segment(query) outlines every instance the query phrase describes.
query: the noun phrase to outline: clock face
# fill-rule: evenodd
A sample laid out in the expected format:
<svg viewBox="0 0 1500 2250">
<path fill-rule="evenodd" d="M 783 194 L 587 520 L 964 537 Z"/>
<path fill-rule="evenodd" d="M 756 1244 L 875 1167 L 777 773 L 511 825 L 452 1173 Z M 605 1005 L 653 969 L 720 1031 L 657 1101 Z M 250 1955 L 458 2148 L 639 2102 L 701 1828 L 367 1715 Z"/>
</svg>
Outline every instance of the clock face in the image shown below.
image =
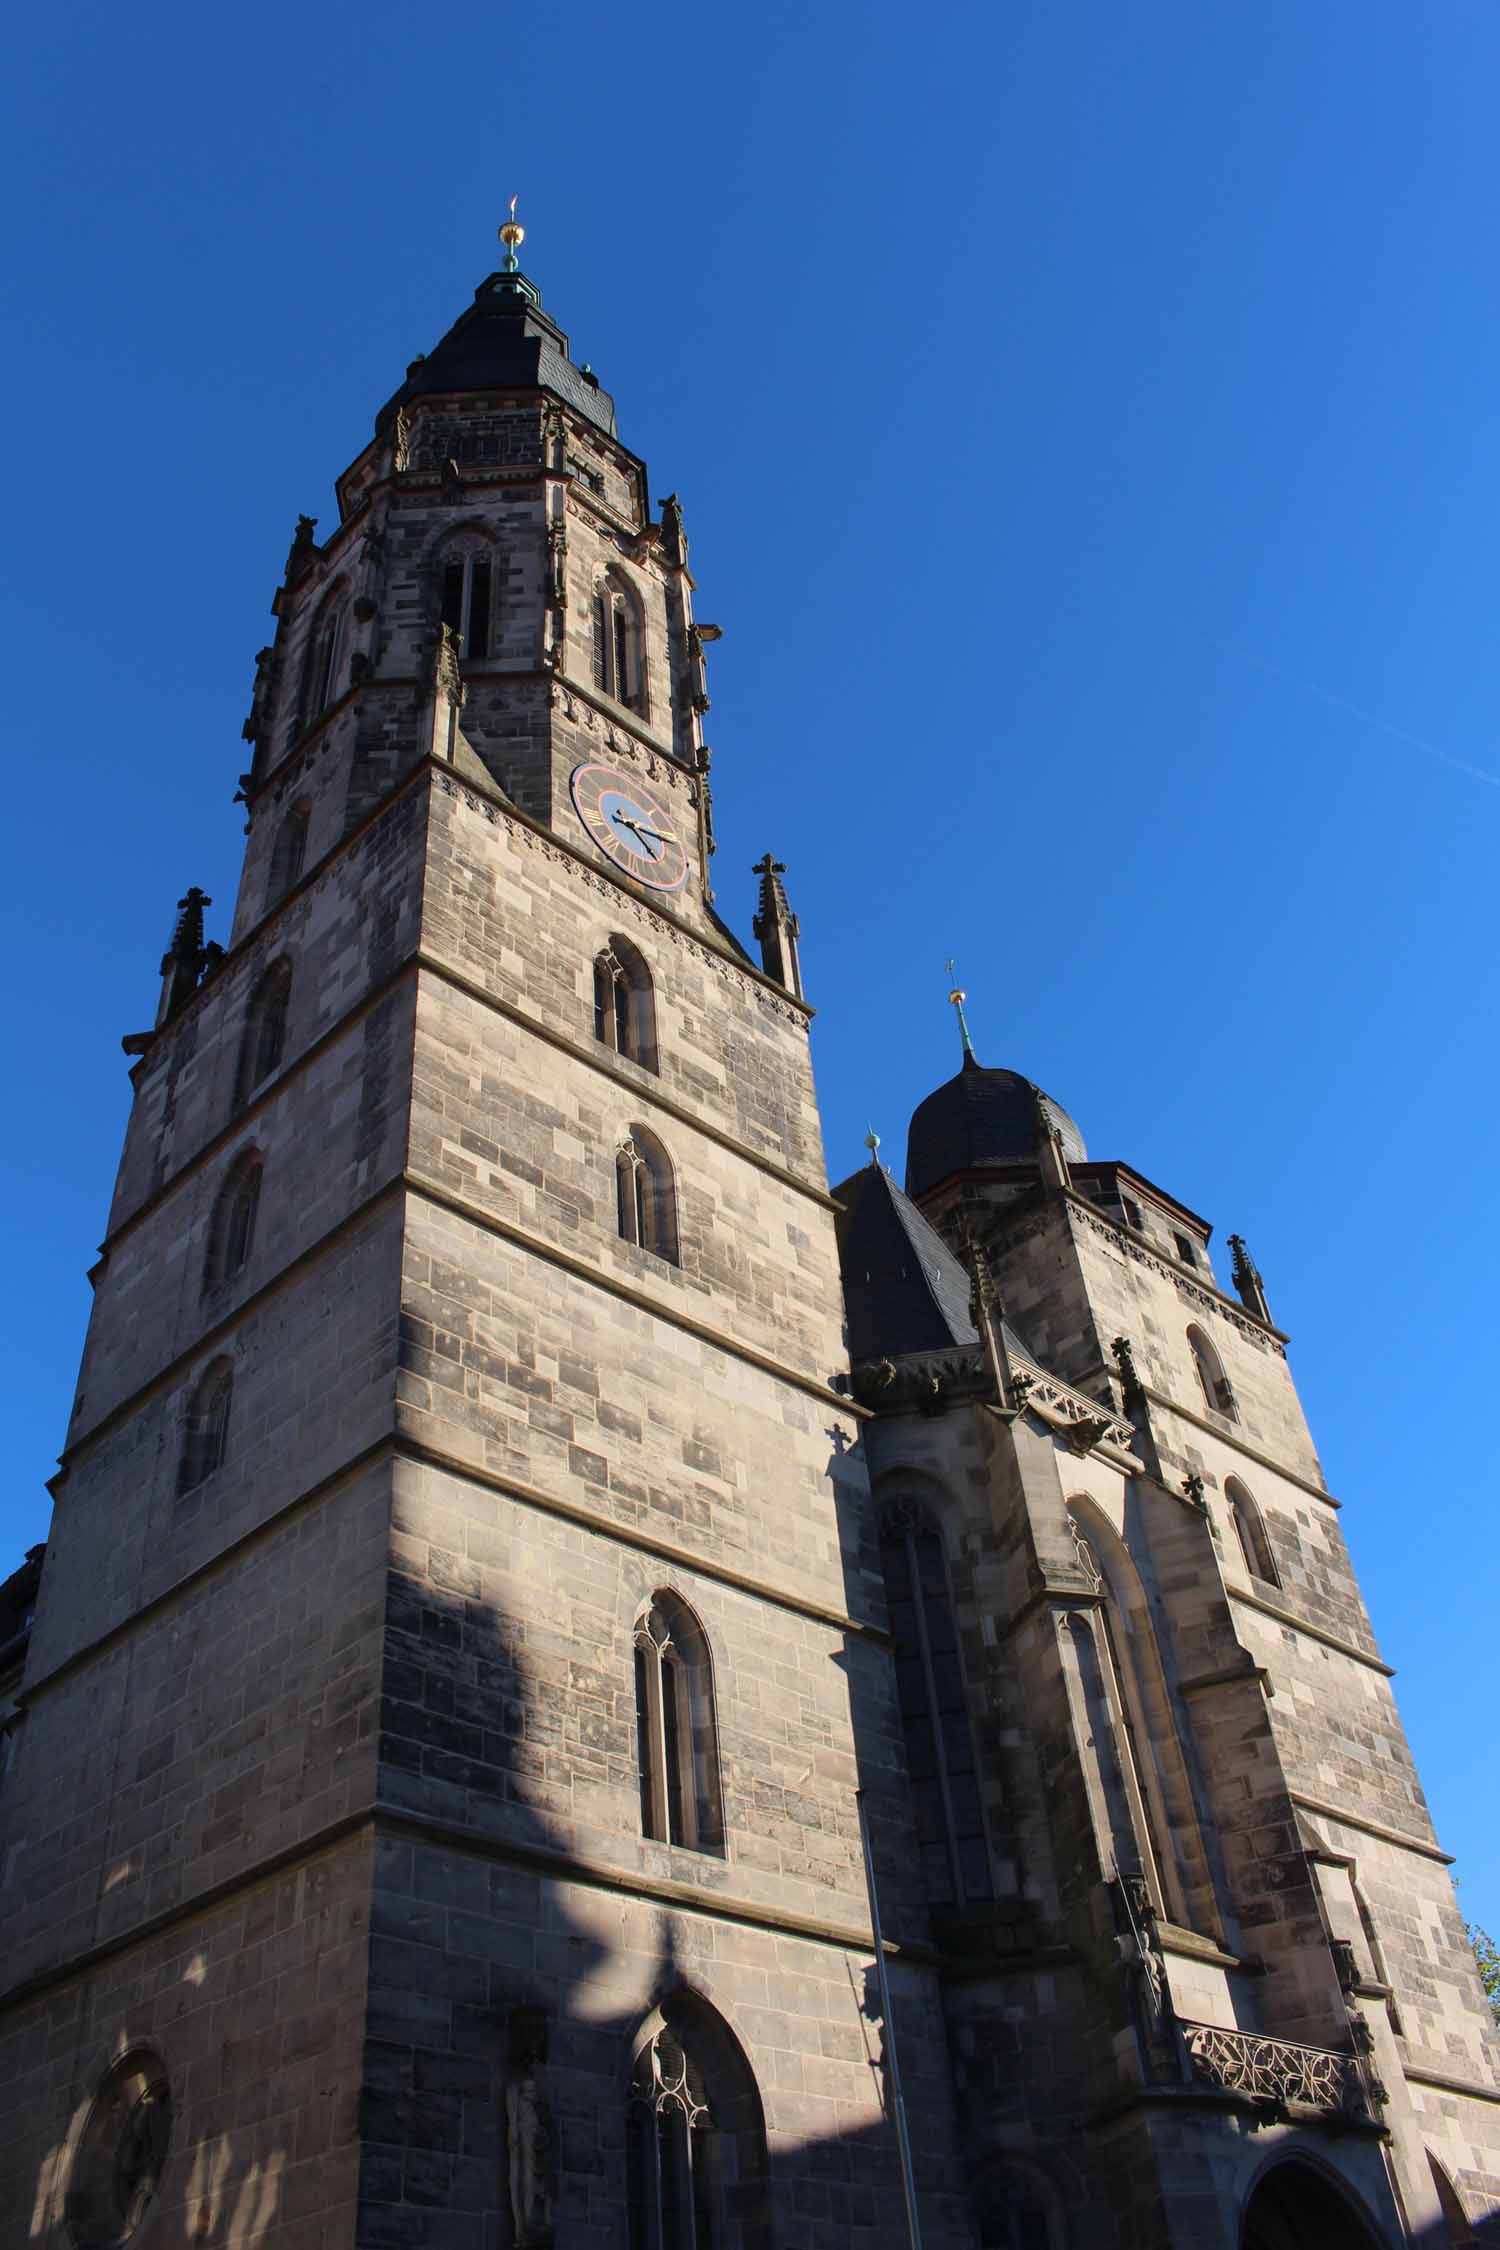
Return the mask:
<svg viewBox="0 0 1500 2250">
<path fill-rule="evenodd" d="M 678 821 L 632 775 L 602 763 L 584 762 L 574 769 L 569 785 L 577 814 L 595 843 L 617 867 L 647 886 L 666 893 L 681 888 L 687 877 L 688 863 Z"/>
</svg>

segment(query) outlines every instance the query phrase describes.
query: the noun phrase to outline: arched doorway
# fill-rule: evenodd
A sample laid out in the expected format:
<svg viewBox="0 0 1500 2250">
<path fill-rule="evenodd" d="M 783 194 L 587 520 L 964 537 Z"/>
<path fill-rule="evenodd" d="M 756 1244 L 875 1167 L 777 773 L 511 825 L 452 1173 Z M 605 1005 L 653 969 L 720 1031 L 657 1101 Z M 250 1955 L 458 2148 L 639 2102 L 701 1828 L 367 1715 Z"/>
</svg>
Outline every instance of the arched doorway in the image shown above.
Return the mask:
<svg viewBox="0 0 1500 2250">
<path fill-rule="evenodd" d="M 1312 2165 L 1289 2159 L 1272 2167 L 1258 2182 L 1247 2205 L 1242 2236 L 1242 2250 L 1384 2250 L 1381 2238 L 1371 2229 L 1352 2202 Z"/>
</svg>

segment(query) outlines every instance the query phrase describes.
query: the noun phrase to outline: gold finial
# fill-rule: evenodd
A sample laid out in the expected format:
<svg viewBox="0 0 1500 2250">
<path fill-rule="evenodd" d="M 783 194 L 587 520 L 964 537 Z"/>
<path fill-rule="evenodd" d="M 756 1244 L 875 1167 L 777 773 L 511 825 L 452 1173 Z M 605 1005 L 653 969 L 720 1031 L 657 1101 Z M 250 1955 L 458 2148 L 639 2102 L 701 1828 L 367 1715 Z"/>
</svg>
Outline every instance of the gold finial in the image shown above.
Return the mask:
<svg viewBox="0 0 1500 2250">
<path fill-rule="evenodd" d="M 880 1137 L 871 1125 L 864 1139 L 864 1144 L 870 1152 L 872 1164 L 878 1164 L 878 1151 L 881 1144 Z"/>
<path fill-rule="evenodd" d="M 951 957 L 945 964 L 950 981 L 949 1000 L 956 1010 L 961 1036 L 963 1054 L 966 1062 L 977 1062 L 967 1023 L 964 1005 L 967 996 L 966 991 L 956 984 L 955 963 Z"/>
<path fill-rule="evenodd" d="M 506 250 L 505 271 L 518 271 L 516 252 L 525 239 L 525 228 L 516 221 L 516 209 L 518 196 L 513 194 L 509 203 L 509 218 L 498 230 L 498 237 Z"/>
</svg>

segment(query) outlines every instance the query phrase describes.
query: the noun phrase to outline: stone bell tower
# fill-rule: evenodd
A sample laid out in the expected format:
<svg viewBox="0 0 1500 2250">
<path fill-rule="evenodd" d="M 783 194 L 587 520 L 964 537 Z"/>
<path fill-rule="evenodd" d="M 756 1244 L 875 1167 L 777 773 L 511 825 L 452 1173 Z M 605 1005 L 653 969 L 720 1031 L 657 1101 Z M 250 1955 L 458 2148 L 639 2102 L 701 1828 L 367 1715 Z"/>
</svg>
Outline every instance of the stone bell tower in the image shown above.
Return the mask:
<svg viewBox="0 0 1500 2250">
<path fill-rule="evenodd" d="M 0 2247 L 456 2250 L 885 2243 L 900 2196 L 854 1793 L 862 1762 L 883 1833 L 900 1834 L 899 1748 L 878 1582 L 858 1565 L 864 1496 L 844 1364 L 833 1206 L 826 1189 L 792 914 L 777 866 L 764 864 L 757 965 L 713 909 L 704 653 L 682 512 L 618 438 L 613 405 L 517 266 L 512 225 L 504 265 L 378 413 L 374 436 L 339 479 L 333 529 L 300 519 L 255 674 L 244 869 L 225 947 L 208 940 L 201 892 L 182 903 L 153 1028 L 130 1035 L 134 1103 L 106 1232 L 4 1787 Z M 929 2250 L 972 2241 L 952 2150 L 932 1959 L 918 1942 L 892 1955 Z"/>
<path fill-rule="evenodd" d="M 1216 1277 L 1208 1221 L 1126 1162 L 1092 1158 L 1074 1118 L 1020 1073 L 979 1065 L 957 991 L 963 1064 L 911 1117 L 904 1192 L 876 1160 L 838 1187 L 855 1395 L 873 1414 L 863 1434 L 893 1633 L 921 1876 L 943 1978 L 959 2117 L 987 2243 L 1038 2250 L 1125 2243 L 1138 2250 L 1346 2250 L 1491 2239 L 1500 2220 L 1500 2046 L 1345 1542 L 1342 1501 L 1327 1488 L 1255 1262 L 1235 1236 L 1227 1287 Z"/>
</svg>

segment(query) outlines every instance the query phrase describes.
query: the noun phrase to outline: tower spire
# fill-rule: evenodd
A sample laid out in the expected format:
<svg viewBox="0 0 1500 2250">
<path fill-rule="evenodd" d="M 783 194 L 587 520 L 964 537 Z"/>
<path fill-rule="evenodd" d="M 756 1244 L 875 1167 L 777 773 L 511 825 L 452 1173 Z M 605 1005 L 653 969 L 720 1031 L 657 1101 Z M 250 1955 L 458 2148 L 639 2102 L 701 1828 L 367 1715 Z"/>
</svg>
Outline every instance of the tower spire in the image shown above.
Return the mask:
<svg viewBox="0 0 1500 2250">
<path fill-rule="evenodd" d="M 951 958 L 945 963 L 950 980 L 949 1000 L 956 1010 L 960 1033 L 965 1066 L 977 1066 L 977 1059 L 968 1027 L 964 1005 L 967 992 L 956 984 L 955 960 Z"/>
</svg>

